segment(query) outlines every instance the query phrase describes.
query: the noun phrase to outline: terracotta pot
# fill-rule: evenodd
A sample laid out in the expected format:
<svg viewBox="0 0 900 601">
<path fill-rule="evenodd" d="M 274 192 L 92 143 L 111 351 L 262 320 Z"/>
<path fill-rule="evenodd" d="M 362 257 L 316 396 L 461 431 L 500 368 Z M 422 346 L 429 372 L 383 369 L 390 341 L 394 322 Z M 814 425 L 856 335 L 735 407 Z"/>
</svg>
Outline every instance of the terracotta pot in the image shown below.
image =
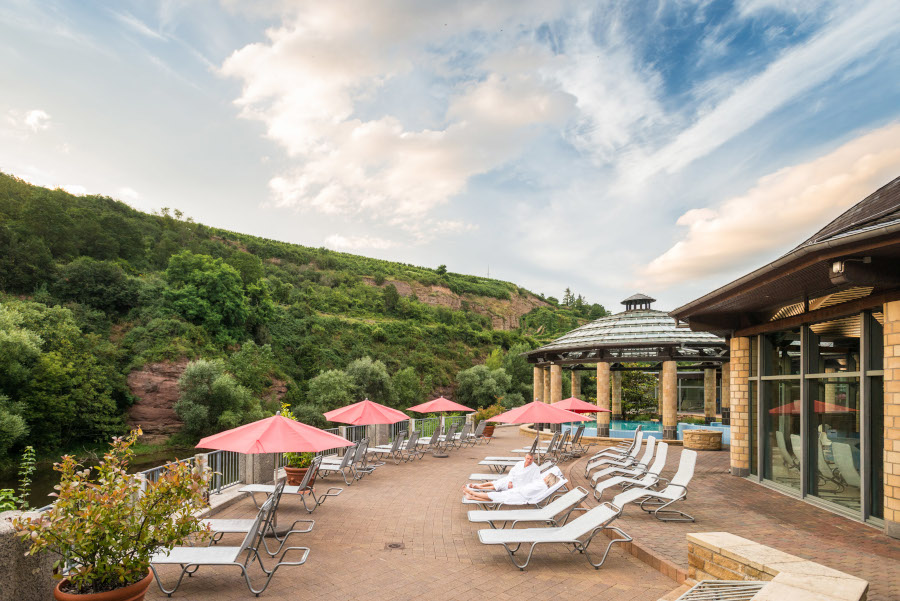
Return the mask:
<svg viewBox="0 0 900 601">
<path fill-rule="evenodd" d="M 146 577 L 138 582 L 124 587 L 101 593 L 89 594 L 74 594 L 63 592 L 61 590 L 62 585 L 68 581 L 64 579 L 60 582 L 53 591 L 54 597 L 57 601 L 143 601 L 146 593 L 152 581 L 153 577 L 152 573 L 148 568 L 148 573 Z"/>
<path fill-rule="evenodd" d="M 285 466 L 285 471 L 287 479 L 287 485 L 296 486 L 300 485 L 309 468 L 295 468 Z M 315 474 L 308 484 L 311 487 L 315 481 Z"/>
<path fill-rule="evenodd" d="M 487 425 L 486 425 L 483 431 L 483 436 L 488 437 L 492 437 L 493 435 L 495 426 L 493 424 L 489 424 Z"/>
</svg>

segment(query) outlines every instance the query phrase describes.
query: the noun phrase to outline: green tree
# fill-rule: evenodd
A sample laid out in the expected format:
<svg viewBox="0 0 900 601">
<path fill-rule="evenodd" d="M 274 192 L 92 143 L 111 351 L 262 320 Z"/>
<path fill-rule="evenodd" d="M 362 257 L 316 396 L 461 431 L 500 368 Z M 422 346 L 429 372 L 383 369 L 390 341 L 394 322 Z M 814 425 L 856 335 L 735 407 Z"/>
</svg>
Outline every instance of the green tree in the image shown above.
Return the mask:
<svg viewBox="0 0 900 601">
<path fill-rule="evenodd" d="M 6 456 L 10 449 L 25 439 L 28 433 L 28 428 L 25 420 L 22 414 L 24 410 L 21 404 L 15 404 L 10 402 L 9 398 L 4 395 L 0 394 L 0 456 Z"/>
<path fill-rule="evenodd" d="M 274 354 L 270 345 L 258 345 L 251 340 L 242 345 L 241 349 L 230 356 L 227 362 L 227 369 L 235 378 L 237 382 L 254 393 L 259 394 L 271 383 L 270 377 L 277 368 Z"/>
<path fill-rule="evenodd" d="M 357 401 L 367 397 L 371 401 L 389 406 L 395 405 L 397 400 L 392 381 L 384 363 L 367 356 L 351 362 L 345 370 L 346 374 L 351 378 L 355 385 L 354 392 Z"/>
<path fill-rule="evenodd" d="M 501 368 L 503 365 L 504 355 L 502 349 L 498 348 L 494 348 L 485 360 L 485 364 L 488 368 L 492 370 Z"/>
<path fill-rule="evenodd" d="M 38 334 L 22 326 L 24 319 L 20 312 L 5 304 L 0 303 L 0 390 L 12 394 L 28 381 L 31 369 L 41 352 L 42 340 Z"/>
<path fill-rule="evenodd" d="M 458 385 L 454 395 L 459 403 L 471 407 L 486 407 L 495 403 L 507 394 L 510 383 L 510 378 L 502 368 L 492 370 L 484 365 L 477 365 L 471 368 L 460 371 L 457 375 L 457 381 Z"/>
<path fill-rule="evenodd" d="M 310 381 L 307 398 L 310 403 L 321 408 L 322 412 L 330 411 L 353 403 L 356 384 L 350 376 L 341 370 L 329 370 L 321 373 Z"/>
<path fill-rule="evenodd" d="M 655 374 L 638 371 L 625 371 L 622 378 L 622 411 L 625 416 L 633 418 L 639 415 L 654 414 L 658 412 L 658 404 L 654 391 L 657 384 L 657 378 Z M 641 366 L 643 364 L 625 364 L 630 367 Z"/>
<path fill-rule="evenodd" d="M 166 274 L 169 286 L 164 293 L 166 301 L 173 310 L 192 323 L 204 326 L 207 330 L 225 340 L 232 341 L 240 338 L 245 323 L 250 313 L 244 293 L 240 274 L 232 267 L 207 255 L 199 255 L 184 251 L 170 258 Z"/>
<path fill-rule="evenodd" d="M 383 288 L 383 299 L 385 312 L 390 313 L 394 313 L 396 310 L 400 302 L 400 296 L 396 288 L 393 284 L 389 284 Z"/>
<path fill-rule="evenodd" d="M 236 269 L 239 273 L 242 280 L 245 285 L 249 285 L 258 281 L 264 276 L 264 269 L 262 261 L 257 255 L 239 251 L 232 254 L 225 262 Z"/>
<path fill-rule="evenodd" d="M 406 408 L 423 402 L 426 392 L 423 387 L 418 375 L 413 367 L 405 367 L 395 373 L 392 377 L 392 382 L 397 400 L 397 406 L 401 408 Z"/>
<path fill-rule="evenodd" d="M 124 313 L 137 303 L 139 286 L 137 281 L 127 276 L 121 266 L 111 261 L 98 261 L 88 257 L 81 257 L 66 265 L 61 267 L 53 287 L 53 292 L 59 299 L 74 301 L 110 313 Z"/>
<path fill-rule="evenodd" d="M 439 265 L 435 272 L 439 275 L 445 275 L 447 272 L 447 266 L 442 264 L 443 265 Z"/>
<path fill-rule="evenodd" d="M 179 381 L 180 397 L 174 407 L 176 413 L 184 423 L 184 431 L 193 436 L 203 436 L 251 422 L 264 417 L 259 401 L 253 397 L 250 391 L 236 382 L 230 374 L 226 373 L 223 362 L 199 360 L 188 364 Z"/>
</svg>

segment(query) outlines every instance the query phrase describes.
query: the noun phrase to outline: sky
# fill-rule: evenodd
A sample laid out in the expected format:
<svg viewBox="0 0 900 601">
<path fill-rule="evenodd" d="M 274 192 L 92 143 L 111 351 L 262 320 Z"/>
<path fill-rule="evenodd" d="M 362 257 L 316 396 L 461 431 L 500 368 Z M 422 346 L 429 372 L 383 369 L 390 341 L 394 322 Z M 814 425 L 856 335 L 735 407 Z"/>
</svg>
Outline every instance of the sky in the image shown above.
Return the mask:
<svg viewBox="0 0 900 601">
<path fill-rule="evenodd" d="M 565 288 L 617 311 L 621 300 L 639 291 L 658 299 L 657 308 L 673 309 L 780 256 L 868 194 L 900 175 L 900 1 L 851 2 L 767 0 L 642 2 L 523 0 L 338 0 L 302 2 L 214 0 L 85 2 L 0 0 L 0 170 L 40 185 L 114 197 L 146 212 L 171 207 L 209 225 L 284 241 L 508 280 L 533 291 L 560 298 Z"/>
</svg>

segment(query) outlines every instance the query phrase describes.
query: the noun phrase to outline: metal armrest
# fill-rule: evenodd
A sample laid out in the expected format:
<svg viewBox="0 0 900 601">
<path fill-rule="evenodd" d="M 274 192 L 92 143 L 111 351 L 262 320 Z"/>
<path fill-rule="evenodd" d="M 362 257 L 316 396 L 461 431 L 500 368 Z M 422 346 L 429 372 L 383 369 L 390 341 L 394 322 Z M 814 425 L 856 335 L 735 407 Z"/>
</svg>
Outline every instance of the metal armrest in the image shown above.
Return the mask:
<svg viewBox="0 0 900 601">
<path fill-rule="evenodd" d="M 281 556 L 281 560 L 274 566 L 272 572 L 274 572 L 279 567 L 283 565 L 296 566 L 303 565 L 307 560 L 310 550 L 308 547 L 288 547 Z M 292 551 L 304 551 L 302 558 L 298 561 L 285 561 L 284 558 Z"/>
</svg>

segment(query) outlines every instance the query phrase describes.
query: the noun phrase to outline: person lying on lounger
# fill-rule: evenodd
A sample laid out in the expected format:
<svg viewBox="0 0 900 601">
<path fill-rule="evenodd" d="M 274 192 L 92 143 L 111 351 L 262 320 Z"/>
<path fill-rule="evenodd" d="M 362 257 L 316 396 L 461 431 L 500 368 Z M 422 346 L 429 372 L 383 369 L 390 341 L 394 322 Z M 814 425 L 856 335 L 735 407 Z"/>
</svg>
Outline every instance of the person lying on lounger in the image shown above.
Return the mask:
<svg viewBox="0 0 900 601">
<path fill-rule="evenodd" d="M 523 460 L 515 464 L 510 470 L 508 474 L 491 482 L 471 485 L 469 488 L 478 490 L 499 491 L 505 489 L 510 489 L 515 486 L 520 487 L 540 479 L 541 475 L 540 469 L 534 462 L 534 456 L 531 454 L 526 454 Z"/>
<path fill-rule="evenodd" d="M 466 499 L 482 502 L 499 503 L 509 505 L 521 505 L 535 502 L 534 498 L 540 500 L 544 496 L 548 489 L 554 486 L 559 481 L 559 477 L 551 470 L 542 478 L 518 487 L 513 485 L 508 488 L 491 492 L 484 492 L 467 487 L 462 488 Z"/>
</svg>

